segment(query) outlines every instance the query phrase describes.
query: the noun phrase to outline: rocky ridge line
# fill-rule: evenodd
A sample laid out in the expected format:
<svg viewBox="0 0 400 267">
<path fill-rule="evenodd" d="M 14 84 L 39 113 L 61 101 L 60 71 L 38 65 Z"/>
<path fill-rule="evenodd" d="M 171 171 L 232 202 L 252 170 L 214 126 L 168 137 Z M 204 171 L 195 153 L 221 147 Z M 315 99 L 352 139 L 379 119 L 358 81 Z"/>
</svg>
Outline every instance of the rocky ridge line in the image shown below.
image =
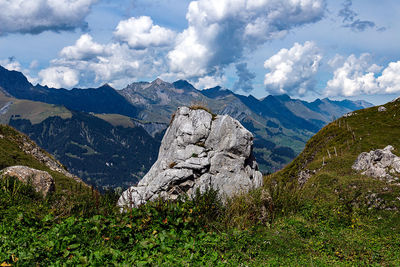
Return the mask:
<svg viewBox="0 0 400 267">
<path fill-rule="evenodd" d="M 77 182 L 85 184 L 80 178 L 68 172 L 61 163 L 54 159 L 38 146 L 25 135 L 19 133 L 18 138 L 14 138 L 18 145 L 21 150 L 25 153 L 34 157 L 34 158 L 48 167 L 53 171 L 61 173 L 67 177 L 72 179 Z M 0 138 L 7 138 L 0 134 Z"/>
</svg>

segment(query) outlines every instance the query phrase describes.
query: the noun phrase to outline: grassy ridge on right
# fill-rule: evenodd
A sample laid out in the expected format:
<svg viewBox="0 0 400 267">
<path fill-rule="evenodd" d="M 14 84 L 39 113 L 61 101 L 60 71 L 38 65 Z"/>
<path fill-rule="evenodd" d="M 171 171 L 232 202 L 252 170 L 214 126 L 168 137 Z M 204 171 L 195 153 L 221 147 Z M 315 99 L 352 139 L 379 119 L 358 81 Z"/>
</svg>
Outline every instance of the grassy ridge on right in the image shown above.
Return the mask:
<svg viewBox="0 0 400 267">
<path fill-rule="evenodd" d="M 391 206 L 397 209 L 400 207 L 400 202 L 397 198 L 400 192 L 398 184 L 389 184 L 383 181 L 362 175 L 351 168 L 360 153 L 378 149 L 382 149 L 388 145 L 392 145 L 396 149 L 392 152 L 399 156 L 400 146 L 400 141 L 398 137 L 400 133 L 400 101 L 395 101 L 385 105 L 386 111 L 378 111 L 378 106 L 354 112 L 335 121 L 323 128 L 320 132 L 310 139 L 304 150 L 294 161 L 281 171 L 272 175 L 267 179 L 268 183 L 278 184 L 288 189 L 296 199 L 297 206 L 306 201 L 317 205 L 322 203 L 324 205 L 329 203 L 333 205 L 339 203 L 346 204 L 361 208 L 371 208 L 373 203 L 368 204 L 370 196 L 374 194 L 385 202 L 380 205 L 381 209 Z M 302 187 L 298 177 L 302 171 L 311 174 L 308 180 Z"/>
</svg>

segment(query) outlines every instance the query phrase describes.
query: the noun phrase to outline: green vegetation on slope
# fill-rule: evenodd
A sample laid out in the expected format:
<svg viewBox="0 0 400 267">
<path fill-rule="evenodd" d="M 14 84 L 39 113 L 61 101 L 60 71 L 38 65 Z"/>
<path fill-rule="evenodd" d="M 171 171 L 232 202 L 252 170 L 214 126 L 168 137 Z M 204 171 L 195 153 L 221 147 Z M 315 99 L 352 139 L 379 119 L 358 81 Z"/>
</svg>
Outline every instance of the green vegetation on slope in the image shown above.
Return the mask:
<svg viewBox="0 0 400 267">
<path fill-rule="evenodd" d="M 93 204 L 93 196 L 97 193 L 86 185 L 78 182 L 68 177 L 61 173 L 52 170 L 41 162 L 39 161 L 31 155 L 23 152 L 21 148 L 26 140 L 29 139 L 27 137 L 8 126 L 0 125 L 0 170 L 7 167 L 18 165 L 27 166 L 36 169 L 46 171 L 54 178 L 55 186 L 55 192 L 49 197 L 57 201 L 56 213 L 61 214 L 70 210 L 76 209 L 78 210 L 82 208 L 82 211 L 86 210 L 89 206 Z M 45 153 L 50 157 L 53 158 L 49 154 Z"/>
<path fill-rule="evenodd" d="M 392 145 L 396 149 L 392 152 L 399 155 L 400 147 L 400 141 L 397 137 L 400 133 L 400 121 L 397 117 L 400 113 L 400 102 L 396 101 L 385 105 L 387 110 L 383 112 L 378 112 L 378 106 L 355 112 L 351 116 L 340 118 L 324 128 L 308 142 L 305 149 L 294 161 L 281 171 L 273 175 L 268 179 L 270 183 L 277 183 L 276 187 L 285 192 L 289 192 L 295 196 L 297 205 L 301 205 L 305 202 L 321 203 L 325 206 L 328 202 L 333 205 L 340 203 L 346 205 L 370 208 L 374 203 L 364 203 L 374 194 L 385 201 L 380 205 L 382 209 L 400 209 L 400 201 L 396 198 L 400 192 L 400 187 L 396 184 L 391 184 L 365 176 L 351 169 L 352 165 L 360 153 L 378 149 L 382 149 L 388 145 Z M 315 172 L 302 189 L 298 184 L 298 178 L 300 171 L 305 169 Z"/>
<path fill-rule="evenodd" d="M 310 140 L 302 154 L 282 171 L 266 177 L 264 187 L 229 200 L 223 206 L 213 190 L 192 200 L 169 202 L 158 201 L 122 214 L 114 208 L 116 195 L 92 196 L 92 209 L 81 210 L 75 209 L 57 216 L 51 200 L 36 202 L 28 201 L 29 194 L 15 193 L 12 202 L 6 196 L 14 187 L 1 185 L 0 209 L 4 215 L 0 217 L 0 262 L 25 265 L 79 265 L 182 265 L 209 266 L 246 264 L 251 266 L 272 265 L 300 266 L 309 265 L 326 266 L 385 265 L 394 266 L 400 264 L 400 217 L 398 211 L 389 209 L 400 208 L 397 198 L 400 192 L 398 186 L 361 175 L 350 168 L 360 152 L 384 147 L 390 144 L 399 150 L 400 142 L 397 138 L 400 123 L 396 118 L 400 112 L 400 102 L 386 104 L 387 112 L 378 112 L 377 107 L 359 111 L 355 115 L 337 120 L 326 127 Z M 313 174 L 302 187 L 298 182 L 299 171 L 309 170 Z M 378 205 L 370 198 L 372 194 L 385 201 Z M 267 195 L 267 190 L 272 195 L 272 201 Z"/>
<path fill-rule="evenodd" d="M 131 128 L 135 127 L 135 125 L 132 120 L 132 119 L 126 116 L 118 114 L 95 114 L 95 116 L 103 120 L 108 122 L 115 127 L 120 126 L 127 128 L 129 127 Z"/>
<path fill-rule="evenodd" d="M 0 112 L 0 123 L 4 124 L 8 124 L 11 118 L 17 118 L 29 120 L 33 124 L 37 124 L 41 122 L 49 117 L 54 116 L 58 116 L 64 119 L 71 118 L 73 114 L 63 106 L 58 106 L 53 104 L 49 104 L 41 102 L 18 99 L 6 96 L 0 90 L 0 108 L 1 108 L 8 104 L 8 108 L 4 112 Z"/>
<path fill-rule="evenodd" d="M 113 196 L 102 196 L 90 212 L 81 212 L 74 210 L 60 216 L 52 206 L 53 200 L 43 201 L 28 188 L 20 186 L 18 192 L 13 191 L 14 185 L 7 186 L 1 185 L 0 208 L 2 215 L 0 221 L 0 262 L 30 266 L 39 264 L 47 266 L 70 265 L 96 266 L 101 265 L 131 265 L 148 266 L 155 265 L 236 266 L 242 264 L 253 266 L 270 265 L 285 265 L 290 266 L 319 265 L 390 264 L 395 265 L 399 263 L 399 237 L 392 233 L 399 230 L 399 222 L 390 214 L 380 214 L 381 218 L 372 216 L 367 220 L 363 217 L 354 217 L 351 221 L 338 215 L 318 220 L 314 218 L 304 209 L 295 215 L 278 217 L 270 224 L 253 223 L 250 228 L 222 224 L 228 222 L 230 211 L 222 206 L 212 191 L 191 201 L 166 202 L 162 201 L 151 203 L 123 214 L 113 209 L 107 204 L 115 204 Z M 9 195 L 14 195 L 10 202 Z"/>
</svg>

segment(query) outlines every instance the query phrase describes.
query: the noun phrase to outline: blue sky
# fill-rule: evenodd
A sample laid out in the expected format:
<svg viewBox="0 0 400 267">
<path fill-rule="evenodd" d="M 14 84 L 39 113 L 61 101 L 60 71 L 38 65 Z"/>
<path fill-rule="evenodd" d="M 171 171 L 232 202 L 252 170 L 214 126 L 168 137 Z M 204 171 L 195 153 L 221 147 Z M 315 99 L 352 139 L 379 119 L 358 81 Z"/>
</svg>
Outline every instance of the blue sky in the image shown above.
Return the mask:
<svg viewBox="0 0 400 267">
<path fill-rule="evenodd" d="M 309 100 L 326 97 L 337 99 L 364 99 L 376 104 L 382 104 L 398 96 L 400 91 L 400 56 L 398 52 L 400 41 L 400 2 L 396 0 L 202 0 L 195 1 L 173 0 L 14 0 L 0 0 L 0 62 L 3 67 L 22 71 L 33 82 L 58 88 L 93 87 L 108 83 L 119 89 L 135 81 L 151 81 L 158 77 L 170 82 L 180 79 L 187 79 L 199 89 L 220 85 L 240 93 L 263 97 L 269 94 L 286 93 L 293 97 Z"/>
</svg>

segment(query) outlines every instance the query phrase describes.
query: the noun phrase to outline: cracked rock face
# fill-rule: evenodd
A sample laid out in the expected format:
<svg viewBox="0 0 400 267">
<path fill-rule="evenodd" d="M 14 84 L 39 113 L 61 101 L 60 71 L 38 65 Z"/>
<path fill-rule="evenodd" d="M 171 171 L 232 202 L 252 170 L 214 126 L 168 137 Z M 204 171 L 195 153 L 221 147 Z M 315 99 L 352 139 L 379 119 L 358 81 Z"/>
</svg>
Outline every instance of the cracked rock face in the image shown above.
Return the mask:
<svg viewBox="0 0 400 267">
<path fill-rule="evenodd" d="M 374 151 L 366 152 L 361 153 L 351 168 L 358 171 L 363 171 L 361 174 L 373 177 L 382 180 L 389 182 L 393 182 L 398 180 L 398 178 L 391 175 L 389 173 L 393 174 L 400 173 L 400 158 L 391 152 L 394 148 L 389 145 L 383 149 L 379 149 Z"/>
<path fill-rule="evenodd" d="M 0 177 L 14 177 L 24 183 L 31 183 L 36 191 L 41 193 L 45 196 L 50 192 L 55 191 L 55 186 L 54 181 L 51 175 L 47 172 L 38 170 L 24 166 L 11 166 L 13 167 L 8 167 L 0 171 Z"/>
<path fill-rule="evenodd" d="M 124 191 L 118 202 L 119 207 L 134 207 L 158 198 L 175 199 L 182 194 L 193 196 L 198 188 L 202 193 L 208 188 L 218 189 L 223 196 L 231 196 L 236 193 L 247 191 L 252 188 L 261 186 L 263 181 L 262 175 L 258 170 L 258 166 L 252 153 L 253 135 L 236 120 L 227 115 L 213 117 L 210 113 L 202 109 L 191 109 L 187 107 L 180 107 L 176 112 L 173 120 L 166 132 L 162 141 L 158 158 L 150 170 L 137 185 Z"/>
</svg>

